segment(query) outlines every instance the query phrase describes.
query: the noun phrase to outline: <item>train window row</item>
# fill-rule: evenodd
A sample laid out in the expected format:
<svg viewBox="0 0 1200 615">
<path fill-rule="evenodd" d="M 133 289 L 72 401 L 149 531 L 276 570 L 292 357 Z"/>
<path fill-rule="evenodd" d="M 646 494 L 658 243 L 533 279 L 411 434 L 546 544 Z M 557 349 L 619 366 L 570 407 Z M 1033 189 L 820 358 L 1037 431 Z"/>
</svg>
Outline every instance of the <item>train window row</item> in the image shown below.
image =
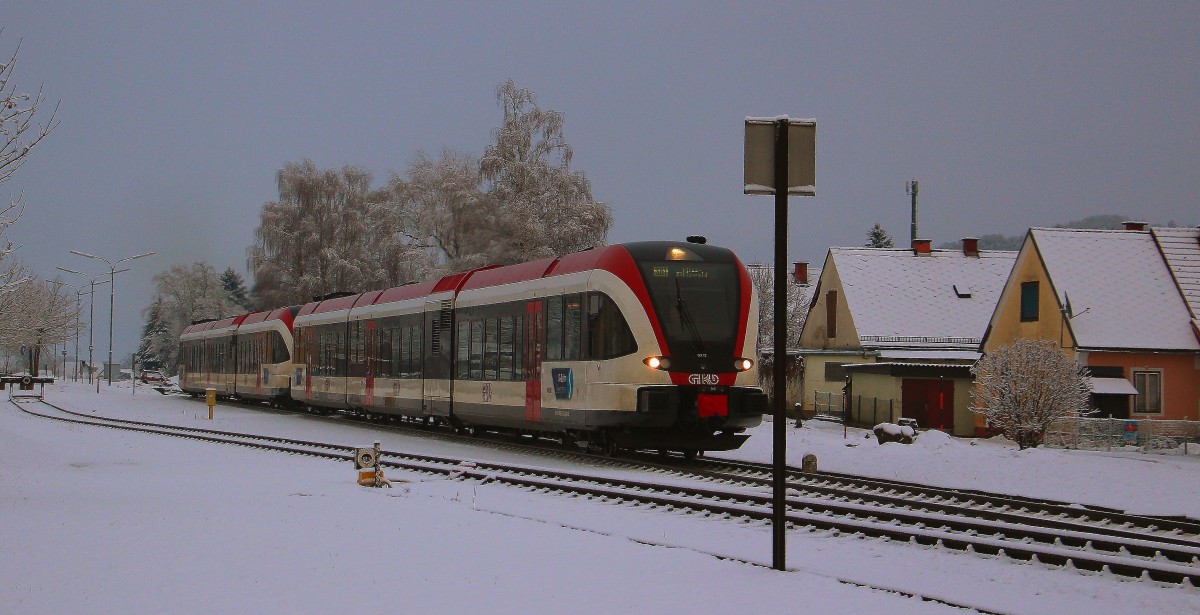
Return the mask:
<svg viewBox="0 0 1200 615">
<path fill-rule="evenodd" d="M 513 381 L 524 380 L 526 369 L 535 363 L 528 340 L 542 337 L 545 361 L 602 360 L 628 355 L 637 350 L 633 334 L 614 300 L 601 292 L 589 292 L 544 298 L 540 316 L 524 301 L 460 309 L 455 312 L 454 376 L 459 379 Z M 420 378 L 422 374 L 425 327 L 422 314 L 295 328 L 296 361 L 307 365 L 313 377 L 334 376 L 366 377 L 368 370 L 377 378 Z M 238 339 L 235 356 L 231 337 L 184 343 L 184 364 L 189 371 L 225 372 L 236 365 L 238 373 L 252 373 L 269 356 L 272 362 L 287 361 L 287 349 L 277 331 L 268 336 L 254 335 Z"/>
<path fill-rule="evenodd" d="M 533 368 L 533 357 L 525 355 L 529 349 L 527 341 L 535 338 L 539 321 L 528 311 L 528 301 L 464 309 L 457 312 L 457 344 L 455 378 L 467 380 L 524 380 L 526 367 Z M 615 302 L 602 292 L 590 292 L 546 298 L 543 302 L 540 323 L 544 328 L 544 357 L 546 361 L 599 360 L 615 358 L 633 353 L 637 348 L 633 334 Z"/>
<path fill-rule="evenodd" d="M 261 333 L 237 336 L 237 357 L 236 361 L 238 373 L 255 373 L 261 364 L 270 363 L 281 363 L 289 360 L 288 351 L 281 335 L 278 331 L 270 331 Z"/>
</svg>

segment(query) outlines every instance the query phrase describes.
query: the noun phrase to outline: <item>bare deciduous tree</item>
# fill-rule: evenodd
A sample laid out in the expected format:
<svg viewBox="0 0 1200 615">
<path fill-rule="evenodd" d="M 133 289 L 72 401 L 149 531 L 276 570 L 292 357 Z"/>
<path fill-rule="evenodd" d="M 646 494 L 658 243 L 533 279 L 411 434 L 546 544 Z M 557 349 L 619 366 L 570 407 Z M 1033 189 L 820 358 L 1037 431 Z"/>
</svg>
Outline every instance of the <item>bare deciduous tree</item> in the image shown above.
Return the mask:
<svg viewBox="0 0 1200 615">
<path fill-rule="evenodd" d="M 336 291 L 362 291 L 393 286 L 414 279 L 410 247 L 405 239 L 399 213 L 390 201 L 388 190 L 372 190 L 370 172 L 347 165 L 340 170 L 319 170 L 309 159 L 299 163 L 289 163 L 278 173 L 279 199 L 265 204 L 260 214 L 260 226 L 255 230 L 256 243 L 248 249 L 248 264 L 255 277 L 255 305 L 264 308 L 308 302 L 312 297 Z"/>
<path fill-rule="evenodd" d="M 45 99 L 40 86 L 36 95 L 18 92 L 13 78 L 20 46 L 20 42 L 7 61 L 0 64 L 0 185 L 5 184 L 26 161 L 31 150 L 47 136 L 58 123 L 56 119 L 57 104 L 43 124 L 35 124 L 34 119 L 42 109 Z M 0 267 L 3 267 L 3 261 L 13 250 L 12 243 L 5 239 L 5 232 L 20 216 L 22 209 L 22 199 L 18 197 L 0 207 Z M 25 277 L 5 275 L 0 283 L 0 292 L 26 281 Z"/>
<path fill-rule="evenodd" d="M 220 276 L 214 267 L 206 263 L 196 262 L 189 266 L 176 266 L 155 276 L 156 299 L 146 310 L 147 324 L 143 333 L 143 347 L 138 352 L 152 352 L 166 369 L 174 369 L 177 362 L 177 341 L 184 328 L 196 321 L 229 317 L 246 312 L 225 290 Z M 147 335 L 154 339 L 146 340 Z"/>
<path fill-rule="evenodd" d="M 18 265 L 9 270 L 24 279 L 25 283 L 14 286 L 0 296 L 0 346 L 9 352 L 24 348 L 29 349 L 33 365 L 26 368 L 35 372 L 43 346 L 63 343 L 73 335 L 78 324 L 79 310 L 75 292 L 66 290 L 73 287 L 51 281 L 43 281 L 32 278 L 23 267 Z"/>
<path fill-rule="evenodd" d="M 510 79 L 497 88 L 497 100 L 504 113 L 502 125 L 493 132 L 494 142 L 487 147 L 481 161 L 481 171 L 498 210 L 497 221 L 506 240 L 496 248 L 499 262 L 510 263 L 560 255 L 604 244 L 613 221 L 608 205 L 593 200 L 589 181 L 583 172 L 570 170 L 572 151 L 563 134 L 563 115 L 557 111 L 539 109 L 533 92 L 519 87 Z"/>
<path fill-rule="evenodd" d="M 404 177 L 393 174 L 388 186 L 400 215 L 401 231 L 411 240 L 410 247 L 429 253 L 450 272 L 462 271 L 492 263 L 491 249 L 499 238 L 495 211 L 488 196 L 482 190 L 482 178 L 478 159 L 469 154 L 445 150 L 439 159 L 432 159 L 419 151 Z"/>
<path fill-rule="evenodd" d="M 1039 446 L 1050 423 L 1074 413 L 1086 413 L 1090 393 L 1086 368 L 1065 354 L 1054 341 L 1044 340 L 1018 339 L 1013 344 L 1000 347 L 977 362 L 971 369 L 976 379 L 971 410 L 983 416 L 989 427 L 999 430 L 1022 449 Z"/>
<path fill-rule="evenodd" d="M 58 109 L 57 104 L 43 124 L 38 125 L 33 122 L 45 101 L 41 86 L 36 95 L 16 92 L 16 84 L 12 80 L 20 47 L 19 43 L 7 62 L 0 64 L 0 144 L 0 183 L 7 181 L 26 160 L 30 151 L 57 126 L 56 114 Z"/>
<path fill-rule="evenodd" d="M 758 347 L 761 360 L 759 372 L 762 385 L 769 395 L 773 390 L 772 384 L 774 357 L 763 353 L 773 350 L 776 331 L 774 323 L 774 267 L 761 265 L 749 265 L 748 269 L 758 300 Z M 806 316 L 807 300 L 809 289 L 789 279 L 787 290 L 787 300 L 786 347 L 790 349 L 799 349 L 800 336 Z M 786 372 L 789 383 L 799 383 L 801 364 L 799 360 L 789 361 Z"/>
</svg>

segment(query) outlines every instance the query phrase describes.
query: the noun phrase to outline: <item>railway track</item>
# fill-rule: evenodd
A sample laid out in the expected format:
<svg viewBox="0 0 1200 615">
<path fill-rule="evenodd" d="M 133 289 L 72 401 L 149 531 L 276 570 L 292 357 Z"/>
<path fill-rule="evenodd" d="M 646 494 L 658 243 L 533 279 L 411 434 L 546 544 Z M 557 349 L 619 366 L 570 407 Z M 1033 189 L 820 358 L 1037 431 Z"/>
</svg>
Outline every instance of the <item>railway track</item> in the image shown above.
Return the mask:
<svg viewBox="0 0 1200 615">
<path fill-rule="evenodd" d="M 1192 586 L 1200 580 L 1200 537 L 1193 522 L 1074 507 L 1060 503 L 924 487 L 914 490 L 907 484 L 834 475 L 793 473 L 788 478 L 786 519 L 790 529 L 893 540 L 1129 577 Z M 457 459 L 384 450 L 380 462 L 382 467 L 426 474 L 446 475 L 454 479 L 507 484 L 534 491 L 724 518 L 743 523 L 769 523 L 772 517 L 768 477 L 761 476 L 765 465 L 717 460 L 701 464 L 671 465 L 638 460 L 604 459 L 602 463 L 668 475 L 678 481 L 668 483 Z M 60 415 L 20 408 L 30 414 L 58 420 L 350 461 L 353 446 L 100 417 L 75 412 L 41 401 Z"/>
</svg>

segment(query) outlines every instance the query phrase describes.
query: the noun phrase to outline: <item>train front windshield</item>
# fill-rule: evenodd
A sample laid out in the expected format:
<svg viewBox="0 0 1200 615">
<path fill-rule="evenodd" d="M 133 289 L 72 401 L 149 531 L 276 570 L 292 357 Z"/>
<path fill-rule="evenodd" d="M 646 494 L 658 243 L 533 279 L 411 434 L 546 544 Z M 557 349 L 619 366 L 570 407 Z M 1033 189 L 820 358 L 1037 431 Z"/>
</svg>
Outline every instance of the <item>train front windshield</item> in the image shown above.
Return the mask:
<svg viewBox="0 0 1200 615">
<path fill-rule="evenodd" d="M 717 262 L 705 260 L 694 250 L 684 247 L 668 247 L 661 260 L 641 260 L 639 264 L 673 361 L 689 356 L 706 356 L 713 358 L 732 356 L 739 323 L 740 291 L 740 275 L 733 261 Z"/>
</svg>

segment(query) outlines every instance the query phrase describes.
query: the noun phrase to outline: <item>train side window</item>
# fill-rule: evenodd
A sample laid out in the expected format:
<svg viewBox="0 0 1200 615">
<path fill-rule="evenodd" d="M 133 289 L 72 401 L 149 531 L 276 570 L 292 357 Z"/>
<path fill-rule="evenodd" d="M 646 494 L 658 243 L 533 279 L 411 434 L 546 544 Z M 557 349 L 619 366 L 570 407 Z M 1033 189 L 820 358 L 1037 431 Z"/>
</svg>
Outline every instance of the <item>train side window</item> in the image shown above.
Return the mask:
<svg viewBox="0 0 1200 615">
<path fill-rule="evenodd" d="M 563 360 L 581 360 L 581 340 L 582 296 L 578 294 L 567 295 L 564 304 L 564 345 Z"/>
<path fill-rule="evenodd" d="M 524 355 L 525 343 L 525 317 L 521 315 L 517 315 L 514 320 L 513 329 L 514 342 L 513 345 L 513 380 L 524 380 L 524 365 L 525 359 Z"/>
<path fill-rule="evenodd" d="M 513 381 L 514 367 L 514 316 L 503 316 L 499 321 L 499 361 L 498 380 L 505 381 Z"/>
<path fill-rule="evenodd" d="M 376 339 L 375 365 L 373 375 L 377 377 L 391 377 L 393 369 L 393 343 L 392 328 L 388 326 L 386 321 L 380 321 L 374 330 Z"/>
<path fill-rule="evenodd" d="M 489 318 L 485 321 L 484 348 L 484 356 L 483 379 L 488 380 L 496 380 L 498 376 L 499 350 L 498 337 L 498 319 L 494 318 Z"/>
<path fill-rule="evenodd" d="M 472 320 L 470 326 L 470 378 L 474 380 L 478 380 L 482 379 L 483 354 L 483 336 L 484 328 L 482 320 Z"/>
<path fill-rule="evenodd" d="M 421 378 L 423 371 L 423 328 L 418 324 L 411 327 L 412 334 L 411 339 L 411 378 Z"/>
<path fill-rule="evenodd" d="M 546 341 L 545 360 L 562 360 L 563 297 L 548 297 L 545 302 Z"/>
<path fill-rule="evenodd" d="M 408 332 L 407 341 L 407 347 L 408 359 L 406 363 L 406 377 L 411 378 L 421 378 L 422 356 L 422 348 L 421 341 L 423 329 L 418 325 L 411 325 L 406 328 Z"/>
<path fill-rule="evenodd" d="M 457 349 L 456 358 L 456 377 L 460 379 L 467 379 L 469 375 L 469 333 L 470 321 L 463 319 L 458 322 L 456 338 Z"/>
<path fill-rule="evenodd" d="M 604 293 L 591 293 L 588 298 L 587 328 L 588 348 L 588 358 L 595 360 L 609 359 L 627 355 L 636 352 L 636 341 L 627 323 L 615 302 Z"/>
</svg>

